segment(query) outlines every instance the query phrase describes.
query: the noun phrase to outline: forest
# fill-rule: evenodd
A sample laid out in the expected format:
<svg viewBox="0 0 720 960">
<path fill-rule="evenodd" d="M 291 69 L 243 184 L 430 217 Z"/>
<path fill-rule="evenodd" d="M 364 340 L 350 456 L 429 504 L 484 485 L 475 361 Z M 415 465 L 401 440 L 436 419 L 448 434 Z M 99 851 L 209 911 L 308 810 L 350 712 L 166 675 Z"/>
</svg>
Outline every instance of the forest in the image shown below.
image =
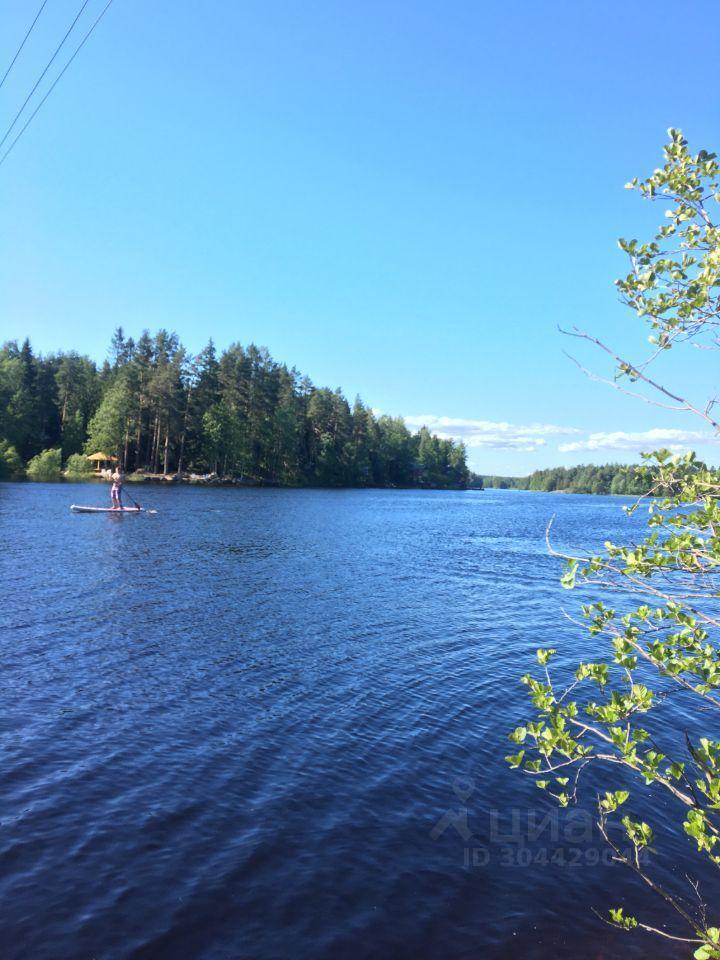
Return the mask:
<svg viewBox="0 0 720 960">
<path fill-rule="evenodd" d="M 211 339 L 199 355 L 188 354 L 175 333 L 144 331 L 136 341 L 118 327 L 113 336 L 107 361 L 100 365 L 76 352 L 36 355 L 29 341 L 5 343 L 0 349 L 0 479 L 53 479 L 61 471 L 82 475 L 91 469 L 86 455 L 100 451 L 117 458 L 126 471 L 168 476 L 186 473 L 212 474 L 245 482 L 297 486 L 420 486 L 438 488 L 463 488 L 468 481 L 464 444 L 432 435 L 426 428 L 411 434 L 401 417 L 378 416 L 357 397 L 352 407 L 339 389 L 319 388 L 296 370 L 274 360 L 265 348 L 234 343 L 218 355 Z"/>
<path fill-rule="evenodd" d="M 640 473 L 636 467 L 618 464 L 593 465 L 589 464 L 570 467 L 560 467 L 538 470 L 525 477 L 507 477 L 484 475 L 477 478 L 480 485 L 488 488 L 517 489 L 551 492 L 556 491 L 572 493 L 630 495 L 639 495 L 647 493 L 652 485 L 652 474 L 647 468 Z M 476 475 L 471 475 L 469 482 L 471 486 L 475 486 Z"/>
</svg>

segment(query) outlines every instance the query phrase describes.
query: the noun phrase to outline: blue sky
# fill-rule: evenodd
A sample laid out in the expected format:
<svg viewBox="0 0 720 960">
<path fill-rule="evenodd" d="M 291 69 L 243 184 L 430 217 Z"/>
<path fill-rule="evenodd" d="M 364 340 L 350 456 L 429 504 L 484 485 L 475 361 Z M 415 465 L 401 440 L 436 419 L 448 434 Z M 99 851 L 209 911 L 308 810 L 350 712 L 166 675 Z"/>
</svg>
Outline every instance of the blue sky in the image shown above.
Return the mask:
<svg viewBox="0 0 720 960">
<path fill-rule="evenodd" d="M 625 182 L 658 166 L 667 126 L 681 126 L 695 148 L 720 146 L 715 3 L 467 2 L 365 0 L 361 3 L 188 0 L 114 0 L 105 18 L 0 170 L 0 339 L 30 337 L 39 351 L 76 348 L 102 360 L 116 325 L 135 335 L 144 327 L 175 329 L 190 350 L 199 351 L 211 334 L 218 345 L 255 341 L 322 384 L 360 395 L 374 407 L 467 439 L 474 469 L 515 474 L 560 463 L 636 459 L 638 450 L 673 441 L 717 460 L 691 418 L 634 401 L 584 377 L 562 353 L 570 348 L 600 372 L 608 372 L 602 358 L 561 337 L 556 325 L 580 324 L 637 359 L 648 333 L 617 301 L 612 282 L 626 267 L 615 241 L 619 235 L 647 237 L 664 212 L 622 189 Z M 80 5 L 80 0 L 50 0 L 0 95 L 0 123 L 5 129 Z M 717 363 L 696 351 L 664 363 L 663 376 L 704 400 L 718 388 Z M 4 71 L 40 2 L 3 0 L 0 63 Z M 89 25 L 105 0 L 90 0 L 80 24 Z M 679 16 L 693 34 L 674 29 Z"/>
</svg>

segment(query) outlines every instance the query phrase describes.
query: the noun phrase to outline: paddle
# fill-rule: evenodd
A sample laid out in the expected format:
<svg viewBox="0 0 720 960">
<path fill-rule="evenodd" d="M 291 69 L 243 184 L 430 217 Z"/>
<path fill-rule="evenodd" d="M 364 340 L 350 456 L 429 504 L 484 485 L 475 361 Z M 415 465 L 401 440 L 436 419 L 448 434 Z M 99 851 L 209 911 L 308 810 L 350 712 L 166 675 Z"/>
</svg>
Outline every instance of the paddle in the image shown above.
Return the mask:
<svg viewBox="0 0 720 960">
<path fill-rule="evenodd" d="M 127 496 L 138 510 L 142 509 L 140 504 L 135 501 L 129 494 L 126 494 Z M 121 496 L 122 498 L 122 494 L 121 492 Z"/>
<path fill-rule="evenodd" d="M 122 497 L 124 492 L 130 500 L 134 505 L 136 509 L 140 510 L 142 509 L 141 505 L 134 500 L 124 489 L 124 485 L 120 487 L 119 497 L 119 501 L 122 508 Z"/>
</svg>

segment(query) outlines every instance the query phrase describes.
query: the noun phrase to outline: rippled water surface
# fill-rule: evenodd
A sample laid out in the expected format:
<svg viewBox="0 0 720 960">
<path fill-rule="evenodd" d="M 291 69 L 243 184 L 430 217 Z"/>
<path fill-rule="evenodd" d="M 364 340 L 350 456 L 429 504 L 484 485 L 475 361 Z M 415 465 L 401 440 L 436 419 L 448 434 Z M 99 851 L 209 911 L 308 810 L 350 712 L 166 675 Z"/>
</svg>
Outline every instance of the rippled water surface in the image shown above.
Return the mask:
<svg viewBox="0 0 720 960">
<path fill-rule="evenodd" d="M 533 838 L 533 823 L 553 809 L 527 778 L 506 769 L 507 732 L 527 714 L 525 689 L 517 682 L 539 645 L 559 647 L 570 660 L 589 655 L 586 638 L 561 615 L 560 604 L 576 609 L 580 599 L 558 588 L 559 563 L 546 554 L 546 520 L 556 512 L 555 535 L 561 544 L 599 543 L 628 527 L 616 498 L 558 496 L 515 492 L 329 491 L 131 488 L 157 515 L 72 515 L 70 503 L 104 503 L 109 491 L 99 485 L 0 485 L 1 607 L 0 949 L 4 958 L 300 958 L 596 958 L 686 955 L 661 943 L 617 934 L 589 911 L 644 896 L 622 867 L 603 865 L 603 849 L 580 814 L 550 822 Z"/>
</svg>

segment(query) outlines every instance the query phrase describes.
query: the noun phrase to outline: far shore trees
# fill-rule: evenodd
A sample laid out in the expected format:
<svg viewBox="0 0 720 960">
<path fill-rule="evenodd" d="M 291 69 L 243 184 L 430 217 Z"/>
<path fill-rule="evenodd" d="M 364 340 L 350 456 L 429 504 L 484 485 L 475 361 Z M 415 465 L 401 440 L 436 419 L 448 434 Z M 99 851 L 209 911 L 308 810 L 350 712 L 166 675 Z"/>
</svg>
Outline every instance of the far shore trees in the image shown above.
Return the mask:
<svg viewBox="0 0 720 960">
<path fill-rule="evenodd" d="M 119 328 L 113 337 L 109 359 L 101 368 L 75 352 L 36 357 L 29 342 L 4 344 L 0 352 L 0 479 L 22 479 L 25 461 L 37 462 L 27 477 L 38 480 L 46 471 L 36 465 L 54 463 L 57 449 L 72 476 L 83 476 L 78 457 L 99 452 L 116 457 L 126 470 L 168 475 L 185 471 L 213 473 L 243 481 L 281 485 L 465 487 L 469 476 L 464 444 L 434 436 L 424 429 L 413 435 L 400 417 L 377 416 L 357 397 L 352 407 L 339 389 L 318 388 L 295 370 L 275 361 L 266 349 L 234 343 L 219 356 L 212 341 L 195 357 L 189 355 L 175 334 L 161 329 L 154 337 L 145 330 L 136 342 Z"/>
<path fill-rule="evenodd" d="M 479 478 L 485 488 L 516 489 L 536 491 L 635 496 L 649 492 L 653 482 L 647 475 L 639 475 L 635 467 L 618 464 L 610 464 L 600 465 L 588 464 L 574 467 L 560 467 L 538 470 L 526 477 L 508 477 L 484 475 Z"/>
<path fill-rule="evenodd" d="M 692 454 L 674 455 L 665 449 L 649 456 L 639 480 L 648 484 L 650 497 L 642 496 L 631 510 L 648 509 L 648 536 L 626 545 L 608 543 L 598 555 L 570 557 L 562 585 L 570 589 L 581 584 L 592 600 L 581 609 L 594 656 L 572 671 L 553 662 L 556 649 L 537 650 L 538 672 L 524 676 L 535 715 L 511 735 L 518 751 L 507 758 L 511 766 L 525 770 L 562 808 L 577 801 L 589 776 L 597 791 L 598 826 L 617 859 L 637 875 L 639 886 L 657 896 L 666 914 L 663 928 L 647 923 L 639 909 L 613 904 L 606 920 L 627 931 L 648 931 L 683 945 L 698 960 L 720 957 L 720 904 L 704 899 L 717 888 L 720 853 L 720 473 L 698 463 Z M 680 131 L 670 129 L 664 165 L 643 181 L 634 180 L 627 186 L 666 206 L 665 222 L 650 241 L 620 240 L 631 266 L 627 275 L 616 283 L 622 300 L 650 329 L 650 355 L 636 362 L 622 356 L 596 337 L 576 328 L 569 333 L 600 348 L 616 367 L 610 385 L 670 410 L 695 416 L 707 430 L 720 433 L 713 396 L 702 402 L 692 399 L 694 383 L 684 388 L 661 382 L 652 363 L 672 349 L 694 347 L 710 350 L 720 348 L 720 169 L 714 153 L 691 154 Z M 675 835 L 686 839 L 688 859 L 672 870 L 655 860 L 654 851 L 662 852 L 669 818 Z"/>
</svg>

